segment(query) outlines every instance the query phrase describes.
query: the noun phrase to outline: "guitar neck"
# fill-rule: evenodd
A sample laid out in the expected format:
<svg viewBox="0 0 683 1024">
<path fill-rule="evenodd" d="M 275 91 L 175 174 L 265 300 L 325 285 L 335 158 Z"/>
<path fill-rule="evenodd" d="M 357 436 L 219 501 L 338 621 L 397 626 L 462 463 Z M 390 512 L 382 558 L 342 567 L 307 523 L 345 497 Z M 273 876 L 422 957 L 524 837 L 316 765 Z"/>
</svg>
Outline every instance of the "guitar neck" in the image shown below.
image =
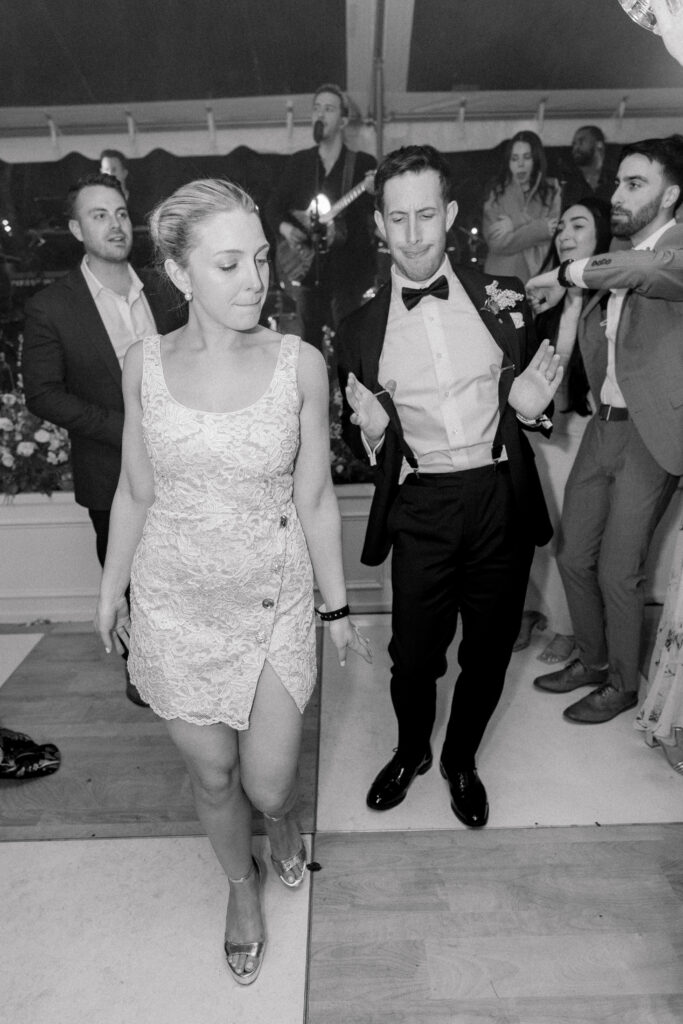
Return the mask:
<svg viewBox="0 0 683 1024">
<path fill-rule="evenodd" d="M 365 181 L 361 181 L 332 205 L 330 209 L 327 213 L 320 216 L 320 223 L 324 225 L 329 223 L 340 213 L 360 196 L 364 192 L 368 190 Z"/>
</svg>

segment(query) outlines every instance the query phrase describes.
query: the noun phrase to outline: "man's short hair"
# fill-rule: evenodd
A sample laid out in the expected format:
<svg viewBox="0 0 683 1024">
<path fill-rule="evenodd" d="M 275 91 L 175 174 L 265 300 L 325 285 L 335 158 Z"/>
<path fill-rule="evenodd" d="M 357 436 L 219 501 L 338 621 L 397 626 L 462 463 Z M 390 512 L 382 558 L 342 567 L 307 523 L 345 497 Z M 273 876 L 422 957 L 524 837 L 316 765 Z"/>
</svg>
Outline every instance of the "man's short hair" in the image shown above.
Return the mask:
<svg viewBox="0 0 683 1024">
<path fill-rule="evenodd" d="M 575 135 L 580 132 L 584 132 L 589 134 L 595 142 L 600 143 L 604 146 L 606 145 L 606 139 L 602 130 L 597 125 L 584 125 L 576 130 Z"/>
<path fill-rule="evenodd" d="M 661 165 L 664 177 L 669 184 L 679 186 L 679 196 L 672 210 L 676 211 L 683 200 L 683 136 L 678 133 L 664 138 L 647 139 L 625 145 L 620 153 L 619 164 L 630 155 L 642 155 L 652 162 L 656 162 Z"/>
<path fill-rule="evenodd" d="M 124 154 L 120 150 L 106 148 L 102 151 L 99 159 L 101 164 L 104 159 L 106 158 L 119 160 L 124 170 L 128 170 L 128 160 Z"/>
<path fill-rule="evenodd" d="M 342 116 L 349 117 L 349 101 L 342 89 L 337 85 L 333 83 L 325 83 L 317 88 L 313 96 L 313 104 L 319 95 L 325 92 L 333 94 L 340 100 L 341 110 Z"/>
<path fill-rule="evenodd" d="M 446 205 L 450 198 L 451 174 L 450 167 L 444 156 L 431 145 L 413 145 L 402 147 L 388 154 L 381 162 L 376 172 L 374 181 L 375 191 L 375 204 L 378 211 L 383 213 L 383 200 L 386 183 L 392 178 L 409 172 L 418 173 L 428 170 L 435 170 L 439 177 L 443 200 Z"/>
<path fill-rule="evenodd" d="M 116 190 L 122 198 L 125 205 L 126 201 L 121 182 L 113 175 L 100 172 L 95 172 L 80 178 L 69 188 L 66 199 L 65 206 L 65 211 L 67 219 L 74 219 L 77 200 L 80 193 L 84 188 L 94 186 L 103 186 Z"/>
</svg>

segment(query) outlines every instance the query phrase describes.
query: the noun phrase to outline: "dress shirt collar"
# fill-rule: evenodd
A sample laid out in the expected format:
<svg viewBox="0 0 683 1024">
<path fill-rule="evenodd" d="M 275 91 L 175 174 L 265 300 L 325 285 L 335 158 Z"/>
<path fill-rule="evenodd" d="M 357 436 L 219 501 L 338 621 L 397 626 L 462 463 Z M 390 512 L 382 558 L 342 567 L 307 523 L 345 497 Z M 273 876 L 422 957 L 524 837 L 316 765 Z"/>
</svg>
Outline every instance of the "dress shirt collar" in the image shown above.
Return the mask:
<svg viewBox="0 0 683 1024">
<path fill-rule="evenodd" d="M 101 291 L 106 291 L 110 292 L 113 290 L 101 283 L 89 267 L 87 253 L 81 261 L 81 269 L 92 295 L 96 300 Z M 130 288 L 127 298 L 130 304 L 137 299 L 145 287 L 129 263 L 127 265 L 130 278 Z"/>
<path fill-rule="evenodd" d="M 395 265 L 392 264 L 391 270 L 392 294 L 401 298 L 402 294 L 402 289 L 405 287 L 412 289 L 422 289 L 428 287 L 441 276 L 445 276 L 450 285 L 455 276 L 448 258 L 445 254 L 442 263 L 435 273 L 423 281 L 417 281 L 407 278 L 398 271 Z"/>
<path fill-rule="evenodd" d="M 672 227 L 676 225 L 676 220 L 672 218 L 668 222 L 658 229 L 633 248 L 638 250 L 651 249 L 654 247 L 661 236 Z"/>
</svg>

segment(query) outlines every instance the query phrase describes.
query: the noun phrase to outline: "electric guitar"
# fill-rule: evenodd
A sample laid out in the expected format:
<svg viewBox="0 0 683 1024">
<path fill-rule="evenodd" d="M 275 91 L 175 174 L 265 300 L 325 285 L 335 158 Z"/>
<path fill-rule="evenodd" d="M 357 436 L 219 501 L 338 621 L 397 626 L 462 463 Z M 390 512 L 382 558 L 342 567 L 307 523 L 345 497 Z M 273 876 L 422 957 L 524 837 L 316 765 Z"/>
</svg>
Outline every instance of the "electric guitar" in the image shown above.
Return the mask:
<svg viewBox="0 0 683 1024">
<path fill-rule="evenodd" d="M 363 179 L 333 204 L 328 212 L 314 218 L 308 210 L 291 211 L 291 215 L 295 218 L 307 237 L 293 245 L 281 236 L 276 247 L 276 266 L 278 279 L 282 287 L 286 290 L 290 287 L 298 287 L 308 272 L 316 255 L 323 255 L 335 244 L 341 244 L 345 238 L 345 232 L 337 230 L 333 220 L 364 193 L 374 191 L 374 172 L 368 172 Z"/>
</svg>

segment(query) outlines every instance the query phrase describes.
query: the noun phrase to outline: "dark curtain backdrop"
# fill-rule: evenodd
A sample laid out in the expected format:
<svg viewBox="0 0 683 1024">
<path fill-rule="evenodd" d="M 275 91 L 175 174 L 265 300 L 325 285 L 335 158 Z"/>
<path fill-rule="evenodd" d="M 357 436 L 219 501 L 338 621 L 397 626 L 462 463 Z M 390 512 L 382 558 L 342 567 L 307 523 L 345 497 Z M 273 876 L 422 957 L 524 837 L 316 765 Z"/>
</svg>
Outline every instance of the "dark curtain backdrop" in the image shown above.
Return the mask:
<svg viewBox="0 0 683 1024">
<path fill-rule="evenodd" d="M 63 211 L 64 198 L 70 185 L 81 176 L 97 170 L 97 163 L 77 153 L 72 153 L 57 161 L 49 163 L 0 164 L 0 217 L 9 220 L 13 233 L 0 232 L 0 250 L 28 261 L 25 269 L 50 271 L 70 268 L 79 258 L 80 247 L 68 233 Z M 247 189 L 262 208 L 282 169 L 287 156 L 274 153 L 258 153 L 246 147 L 240 147 L 226 155 L 182 157 L 157 149 L 143 158 L 131 160 L 128 183 L 131 194 L 130 202 L 134 225 L 143 226 L 148 213 L 154 205 L 181 185 L 199 177 L 229 176 Z M 467 230 L 481 224 L 481 211 L 488 183 L 497 166 L 500 147 L 490 150 L 446 153 L 453 175 L 453 195 L 460 205 L 456 225 Z M 571 160 L 569 147 L 547 149 L 550 174 L 564 178 Z M 149 258 L 149 248 L 140 229 L 136 234 L 136 260 L 144 262 Z M 619 147 L 608 147 L 610 157 L 617 159 Z"/>
</svg>

